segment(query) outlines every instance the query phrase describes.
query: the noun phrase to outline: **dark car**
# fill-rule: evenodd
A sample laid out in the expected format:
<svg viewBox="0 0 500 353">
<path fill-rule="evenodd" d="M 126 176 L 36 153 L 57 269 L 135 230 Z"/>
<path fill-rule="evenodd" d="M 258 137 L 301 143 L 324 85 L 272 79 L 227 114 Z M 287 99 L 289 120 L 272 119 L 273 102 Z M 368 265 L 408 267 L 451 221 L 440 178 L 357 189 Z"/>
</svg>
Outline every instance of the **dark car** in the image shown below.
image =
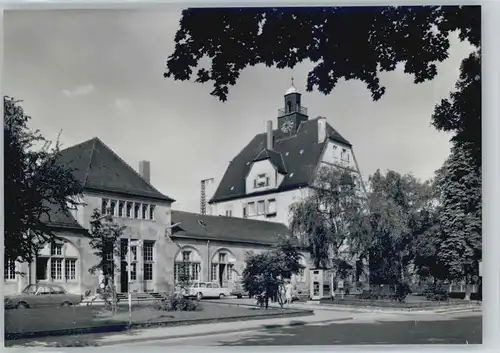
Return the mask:
<svg viewBox="0 0 500 353">
<path fill-rule="evenodd" d="M 230 295 L 232 296 L 236 296 L 239 299 L 245 297 L 250 297 L 248 292 L 246 292 L 241 284 L 237 284 L 231 291 Z"/>
<path fill-rule="evenodd" d="M 12 295 L 5 295 L 4 300 L 5 308 L 26 308 L 50 306 L 56 307 L 59 306 L 66 306 L 77 305 L 81 303 L 83 299 L 82 295 L 67 293 L 67 291 L 60 286 L 49 284 L 29 284 L 20 294 Z"/>
</svg>

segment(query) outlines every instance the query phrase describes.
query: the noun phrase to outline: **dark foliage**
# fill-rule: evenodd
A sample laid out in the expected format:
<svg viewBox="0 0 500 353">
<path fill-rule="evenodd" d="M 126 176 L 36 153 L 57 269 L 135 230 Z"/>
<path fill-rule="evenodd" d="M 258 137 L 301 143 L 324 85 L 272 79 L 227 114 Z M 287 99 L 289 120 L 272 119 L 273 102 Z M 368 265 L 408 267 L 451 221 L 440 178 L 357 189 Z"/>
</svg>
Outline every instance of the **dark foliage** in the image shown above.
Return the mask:
<svg viewBox="0 0 500 353">
<path fill-rule="evenodd" d="M 55 235 L 49 224 L 52 220 L 54 209 L 67 213 L 75 208 L 80 204 L 79 200 L 82 190 L 81 184 L 74 177 L 71 170 L 58 163 L 59 151 L 59 144 L 52 145 L 37 131 L 30 130 L 28 124 L 30 117 L 25 114 L 19 102 L 9 97 L 4 97 L 4 153 L 5 157 L 4 170 L 4 202 L 6 206 L 4 212 L 4 257 L 5 263 L 18 260 L 25 262 L 30 262 L 44 244 L 64 240 Z"/>
<path fill-rule="evenodd" d="M 428 301 L 447 301 L 449 298 L 449 293 L 441 283 L 433 283 L 428 286 L 424 292 L 424 295 Z"/>
<path fill-rule="evenodd" d="M 199 304 L 197 301 L 186 298 L 177 294 L 168 294 L 161 299 L 158 304 L 158 309 L 165 311 L 194 311 L 200 309 Z"/>
<path fill-rule="evenodd" d="M 189 80 L 205 57 L 210 58 L 210 67 L 199 68 L 196 74 L 196 82 L 203 83 L 210 81 L 215 85 L 211 94 L 223 101 L 227 99 L 229 87 L 235 84 L 242 70 L 247 67 L 262 64 L 279 68 L 291 68 L 306 60 L 315 64 L 307 79 L 307 91 L 317 90 L 328 95 L 336 86 L 340 79 L 351 80 L 360 80 L 366 84 L 374 100 L 378 100 L 385 92 L 385 87 L 380 84 L 379 71 L 394 71 L 398 63 L 403 63 L 405 73 L 414 75 L 414 82 L 418 83 L 433 79 L 437 75 L 436 64 L 448 58 L 450 45 L 449 36 L 451 32 L 458 31 L 461 40 L 466 40 L 476 47 L 480 47 L 481 29 L 481 6 L 422 6 L 374 7 L 244 8 L 209 9 L 191 8 L 183 11 L 180 26 L 175 37 L 176 48 L 167 61 L 165 77 L 172 77 L 176 80 Z"/>
<path fill-rule="evenodd" d="M 246 261 L 246 266 L 242 274 L 242 280 L 243 288 L 248 292 L 250 296 L 256 297 L 260 304 L 268 308 L 269 301 L 279 297 L 280 289 L 284 284 L 285 279 L 290 278 L 293 274 L 297 274 L 302 267 L 299 260 L 300 256 L 295 245 L 288 239 L 283 239 L 276 249 L 258 254 L 248 254 Z"/>
</svg>

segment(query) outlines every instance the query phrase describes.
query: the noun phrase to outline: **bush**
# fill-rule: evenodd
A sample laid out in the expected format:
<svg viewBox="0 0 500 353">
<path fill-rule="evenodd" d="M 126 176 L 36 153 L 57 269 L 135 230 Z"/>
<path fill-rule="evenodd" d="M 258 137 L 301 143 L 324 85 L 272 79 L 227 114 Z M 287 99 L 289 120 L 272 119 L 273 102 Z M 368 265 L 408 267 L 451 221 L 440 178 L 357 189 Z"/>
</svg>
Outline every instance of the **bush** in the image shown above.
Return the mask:
<svg viewBox="0 0 500 353">
<path fill-rule="evenodd" d="M 426 290 L 425 289 L 424 294 L 427 300 L 432 301 L 447 301 L 449 298 L 449 294 L 447 290 L 440 284 L 439 283 L 435 283 L 428 286 Z"/>
<path fill-rule="evenodd" d="M 198 302 L 175 294 L 168 294 L 163 297 L 160 301 L 158 307 L 159 310 L 168 311 L 194 311 L 198 309 Z"/>
<path fill-rule="evenodd" d="M 394 294 L 393 297 L 394 300 L 398 300 L 400 302 L 404 302 L 406 298 L 411 292 L 411 288 L 409 284 L 407 283 L 399 283 L 396 285 L 396 289 Z"/>
</svg>

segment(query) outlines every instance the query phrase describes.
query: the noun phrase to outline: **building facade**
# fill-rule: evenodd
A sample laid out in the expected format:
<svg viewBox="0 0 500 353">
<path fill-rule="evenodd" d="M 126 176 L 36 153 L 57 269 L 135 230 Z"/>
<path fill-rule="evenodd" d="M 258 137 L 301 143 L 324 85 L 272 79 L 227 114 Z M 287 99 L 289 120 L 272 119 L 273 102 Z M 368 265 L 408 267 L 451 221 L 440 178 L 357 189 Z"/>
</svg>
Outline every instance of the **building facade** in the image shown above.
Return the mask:
<svg viewBox="0 0 500 353">
<path fill-rule="evenodd" d="M 230 163 L 209 202 L 208 213 L 215 215 L 223 215 L 233 217 L 279 222 L 288 225 L 290 220 L 290 206 L 310 194 L 312 185 L 320 167 L 334 167 L 350 171 L 361 193 L 364 187 L 352 144 L 331 127 L 324 117 L 309 119 L 306 108 L 301 105 L 301 94 L 292 86 L 284 95 L 284 108 L 278 110 L 277 129 L 273 129 L 273 122 L 268 120 L 266 132 L 255 136 Z"/>
<path fill-rule="evenodd" d="M 98 138 L 90 140 L 61 151 L 60 162 L 73 170 L 75 177 L 81 181 L 83 186 L 82 205 L 69 214 L 57 209 L 52 210 L 52 215 L 47 222 L 63 241 L 52 245 L 47 244 L 30 264 L 14 263 L 6 266 L 4 276 L 4 294 L 20 292 L 29 283 L 53 283 L 61 286 L 70 292 L 80 294 L 98 289 L 98 275 L 89 272 L 99 261 L 90 245 L 89 231 L 94 210 L 113 216 L 113 221 L 125 227 L 120 246 L 120 256 L 114 256 L 115 268 L 115 285 L 118 292 L 163 292 L 171 290 L 178 279 L 178 265 L 184 262 L 190 263 L 192 281 L 215 281 L 227 287 L 232 287 L 242 274 L 247 252 L 260 252 L 268 250 L 276 245 L 280 237 L 288 235 L 288 229 L 282 224 L 254 220 L 196 214 L 172 210 L 173 199 L 161 193 L 150 184 L 150 164 L 145 161 L 140 162 L 138 172 L 133 169 Z M 131 240 L 131 279 L 129 283 L 127 266 L 129 240 Z M 306 270 L 294 280 L 305 281 Z M 301 261 L 306 264 L 306 254 Z M 16 274 L 16 270 L 26 275 Z"/>
</svg>

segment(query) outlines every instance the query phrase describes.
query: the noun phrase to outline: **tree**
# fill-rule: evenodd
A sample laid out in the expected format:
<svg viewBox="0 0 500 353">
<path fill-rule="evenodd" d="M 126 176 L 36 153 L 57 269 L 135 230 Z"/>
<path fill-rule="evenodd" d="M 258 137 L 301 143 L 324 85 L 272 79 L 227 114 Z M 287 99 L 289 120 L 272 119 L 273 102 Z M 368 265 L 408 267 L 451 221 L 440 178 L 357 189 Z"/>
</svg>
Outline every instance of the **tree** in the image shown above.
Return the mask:
<svg viewBox="0 0 500 353">
<path fill-rule="evenodd" d="M 41 246 L 46 243 L 52 243 L 58 240 L 63 240 L 55 234 L 49 225 L 53 216 L 54 208 L 59 212 L 68 213 L 80 204 L 79 199 L 82 191 L 82 187 L 72 174 L 72 170 L 57 162 L 60 152 L 58 142 L 54 146 L 37 131 L 29 130 L 28 123 L 31 118 L 25 114 L 19 102 L 10 97 L 4 97 L 4 149 L 5 153 L 4 175 L 5 210 L 4 255 L 5 263 L 13 261 L 30 262 L 38 253 Z"/>
<path fill-rule="evenodd" d="M 341 270 L 339 274 L 347 276 L 351 258 L 343 256 L 345 248 L 349 249 L 348 254 L 355 254 L 362 258 L 368 248 L 370 232 L 366 221 L 365 202 L 350 172 L 339 168 L 331 167 L 322 167 L 318 172 L 310 195 L 290 206 L 291 221 L 290 225 L 293 233 L 301 238 L 301 242 L 305 250 L 309 252 L 315 268 Z"/>
<path fill-rule="evenodd" d="M 432 185 L 428 182 L 421 182 L 411 175 L 402 175 L 393 171 L 388 171 L 385 176 L 378 170 L 369 179 L 370 184 L 369 207 L 371 228 L 373 232 L 373 241 L 370 251 L 370 268 L 371 282 L 378 284 L 393 284 L 404 282 L 408 276 L 408 269 L 415 257 L 415 239 L 419 239 L 433 224 L 428 214 L 432 207 Z"/>
<path fill-rule="evenodd" d="M 459 148 L 467 148 L 471 157 L 471 161 L 477 166 L 481 165 L 481 74 L 481 60 L 480 51 L 478 50 L 462 61 L 460 77 L 456 85 L 456 91 L 451 93 L 449 99 L 444 99 L 436 107 L 432 118 L 432 122 L 435 127 L 440 130 L 455 133 L 451 141 Z"/>
<path fill-rule="evenodd" d="M 269 304 L 269 299 L 278 297 L 280 289 L 284 284 L 284 280 L 290 278 L 293 274 L 297 274 L 302 268 L 300 261 L 300 255 L 295 244 L 288 239 L 282 239 L 276 249 L 258 254 L 247 253 L 246 266 L 242 274 L 242 282 L 244 289 L 248 292 L 250 296 L 264 295 L 264 302 L 266 310 Z"/>
<path fill-rule="evenodd" d="M 112 216 L 102 216 L 98 210 L 94 209 L 91 219 L 90 239 L 89 245 L 94 251 L 94 255 L 99 259 L 98 263 L 92 266 L 89 270 L 90 274 L 94 274 L 98 271 L 103 274 L 105 281 L 104 289 L 101 288 L 101 294 L 105 301 L 108 301 L 111 296 L 112 299 L 112 306 L 114 311 L 116 302 L 116 289 L 114 284 L 115 272 L 118 270 L 115 265 L 115 259 L 121 257 L 121 245 L 120 240 L 126 227 L 113 222 Z"/>
<path fill-rule="evenodd" d="M 180 26 L 175 37 L 175 50 L 168 58 L 164 75 L 182 81 L 191 79 L 194 70 L 208 57 L 211 61 L 210 69 L 200 68 L 196 74 L 196 82 L 203 83 L 213 81 L 214 89 L 211 94 L 224 101 L 228 98 L 229 86 L 235 85 L 241 71 L 247 67 L 262 64 L 279 68 L 291 68 L 307 59 L 315 65 L 307 77 L 307 91 L 317 90 L 328 95 L 336 86 L 340 79 L 351 80 L 360 80 L 366 84 L 374 100 L 380 99 L 385 92 L 385 87 L 380 85 L 379 76 L 380 71 L 394 71 L 398 63 L 403 63 L 405 73 L 414 75 L 416 84 L 432 79 L 437 75 L 436 64 L 448 58 L 450 45 L 449 36 L 451 32 L 458 31 L 461 40 L 466 40 L 476 47 L 480 47 L 481 29 L 481 6 L 386 6 L 367 7 L 251 8 L 190 8 L 183 11 Z"/>
<path fill-rule="evenodd" d="M 465 280 L 466 284 L 466 299 L 470 299 L 470 289 L 468 285 L 474 275 L 478 275 L 478 263 L 482 257 L 482 240 L 481 167 L 474 162 L 475 157 L 470 146 L 463 144 L 455 144 L 452 148 L 451 153 L 441 169 L 437 171 L 436 182 L 441 205 L 438 217 L 442 228 L 443 236 L 438 255 L 440 260 L 446 265 L 450 279 Z"/>
</svg>

